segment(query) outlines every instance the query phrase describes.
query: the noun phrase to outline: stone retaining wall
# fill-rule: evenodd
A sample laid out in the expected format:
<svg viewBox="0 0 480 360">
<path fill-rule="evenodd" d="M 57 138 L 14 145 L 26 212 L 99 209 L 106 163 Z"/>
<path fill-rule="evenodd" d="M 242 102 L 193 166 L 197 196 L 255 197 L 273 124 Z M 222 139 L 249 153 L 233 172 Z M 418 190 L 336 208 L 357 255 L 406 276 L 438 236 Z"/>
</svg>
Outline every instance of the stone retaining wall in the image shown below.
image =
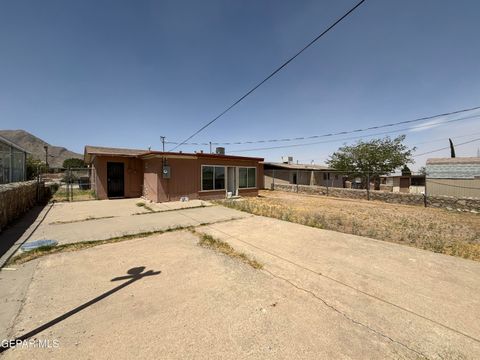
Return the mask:
<svg viewBox="0 0 480 360">
<path fill-rule="evenodd" d="M 39 189 L 37 196 L 37 181 L 18 182 L 16 183 L 2 184 L 0 186 L 0 231 L 7 225 L 22 215 L 40 201 L 45 200 L 49 195 L 49 191 L 45 191 L 44 183 L 40 182 L 38 185 Z"/>
<path fill-rule="evenodd" d="M 443 196 L 427 196 L 427 206 L 445 208 L 451 210 L 458 210 L 465 211 L 480 212 L 480 199 L 466 198 L 459 198 Z M 320 186 L 316 186 L 298 185 L 298 193 L 317 195 L 326 195 L 334 197 L 360 199 L 367 199 L 367 191 L 362 189 L 328 188 Z M 393 203 L 424 206 L 424 196 L 420 194 L 412 194 L 398 193 L 370 190 L 370 200 L 375 200 L 389 203 Z M 274 190 L 279 190 L 293 192 L 297 192 L 297 185 L 285 184 L 275 184 Z"/>
</svg>

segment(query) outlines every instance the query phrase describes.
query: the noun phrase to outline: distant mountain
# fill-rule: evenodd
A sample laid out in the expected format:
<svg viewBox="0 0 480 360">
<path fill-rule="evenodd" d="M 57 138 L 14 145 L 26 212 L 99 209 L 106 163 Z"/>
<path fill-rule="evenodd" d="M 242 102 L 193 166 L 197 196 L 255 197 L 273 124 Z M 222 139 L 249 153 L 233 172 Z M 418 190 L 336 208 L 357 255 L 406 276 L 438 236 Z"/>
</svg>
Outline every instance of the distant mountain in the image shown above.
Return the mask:
<svg viewBox="0 0 480 360">
<path fill-rule="evenodd" d="M 69 158 L 78 158 L 83 159 L 83 155 L 71 151 L 63 147 L 55 146 L 49 144 L 43 140 L 23 130 L 0 130 L 0 136 L 1 136 L 27 150 L 35 159 L 39 159 L 45 162 L 45 153 L 44 146 L 47 145 L 48 147 L 49 160 L 48 160 L 50 167 L 62 167 L 63 161 Z"/>
</svg>

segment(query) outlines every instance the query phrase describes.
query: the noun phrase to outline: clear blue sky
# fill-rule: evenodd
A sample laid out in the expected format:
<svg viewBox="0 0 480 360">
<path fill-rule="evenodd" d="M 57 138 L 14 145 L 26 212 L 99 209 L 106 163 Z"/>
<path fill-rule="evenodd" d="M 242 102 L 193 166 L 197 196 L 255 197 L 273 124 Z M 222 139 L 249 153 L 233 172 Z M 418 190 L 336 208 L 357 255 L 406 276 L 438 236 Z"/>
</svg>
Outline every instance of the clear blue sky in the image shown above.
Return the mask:
<svg viewBox="0 0 480 360">
<path fill-rule="evenodd" d="M 0 129 L 24 129 L 51 143 L 82 152 L 84 144 L 160 149 L 160 134 L 172 141 L 183 139 L 212 118 L 319 33 L 355 3 L 349 0 L 309 1 L 146 1 L 64 1 L 15 1 L 0 1 Z M 408 0 L 402 1 L 368 0 L 356 12 L 251 96 L 192 141 L 235 141 L 315 135 L 397 121 L 480 105 L 480 48 L 478 44 L 480 32 L 480 1 Z M 465 135 L 454 142 L 463 142 L 480 136 L 479 119 L 473 119 L 407 133 L 409 144 Z M 343 141 L 331 143 L 287 149 L 261 150 L 242 154 L 261 156 L 274 161 L 287 154 L 303 162 L 323 162 Z M 457 148 L 457 155 L 475 156 L 480 142 Z M 418 153 L 449 145 L 442 140 L 418 145 Z M 227 146 L 227 152 L 253 146 Z M 422 165 L 426 157 L 419 157 L 414 168 Z M 448 150 L 432 156 L 448 156 Z M 188 145 L 183 151 L 199 149 Z"/>
</svg>

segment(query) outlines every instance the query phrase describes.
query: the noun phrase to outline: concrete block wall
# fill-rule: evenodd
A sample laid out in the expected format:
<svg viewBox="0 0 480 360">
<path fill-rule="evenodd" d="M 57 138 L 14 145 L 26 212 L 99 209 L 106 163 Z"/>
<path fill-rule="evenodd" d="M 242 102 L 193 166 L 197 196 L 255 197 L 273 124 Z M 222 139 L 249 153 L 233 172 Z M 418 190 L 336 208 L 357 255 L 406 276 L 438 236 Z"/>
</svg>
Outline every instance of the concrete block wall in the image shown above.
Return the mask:
<svg viewBox="0 0 480 360">
<path fill-rule="evenodd" d="M 26 182 L 19 182 L 0 185 L 0 232 L 6 226 L 14 220 L 20 217 L 37 203 L 37 181 L 28 181 Z M 39 183 L 41 197 L 43 198 L 45 192 L 43 183 Z"/>
<path fill-rule="evenodd" d="M 445 196 L 427 196 L 427 206 L 433 207 L 444 208 L 451 210 L 456 210 L 480 212 L 480 199 L 466 198 L 460 198 Z M 334 197 L 358 199 L 367 199 L 367 191 L 362 189 L 330 188 L 319 186 L 314 186 L 298 185 L 298 193 L 317 195 L 326 195 Z M 399 204 L 424 206 L 424 196 L 421 194 L 398 193 L 370 190 L 370 200 L 383 201 L 389 203 L 395 203 Z M 297 192 L 297 185 L 275 184 L 274 190 L 279 190 L 293 192 Z"/>
</svg>

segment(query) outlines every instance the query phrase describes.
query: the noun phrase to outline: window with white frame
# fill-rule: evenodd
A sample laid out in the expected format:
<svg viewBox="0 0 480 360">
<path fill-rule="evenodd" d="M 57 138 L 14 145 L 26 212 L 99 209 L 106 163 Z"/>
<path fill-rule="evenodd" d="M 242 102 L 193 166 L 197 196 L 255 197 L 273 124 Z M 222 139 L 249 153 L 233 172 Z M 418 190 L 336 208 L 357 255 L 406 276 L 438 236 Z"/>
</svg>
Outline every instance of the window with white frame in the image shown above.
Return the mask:
<svg viewBox="0 0 480 360">
<path fill-rule="evenodd" d="M 256 168 L 252 167 L 239 167 L 239 188 L 255 188 L 256 186 Z"/>
<path fill-rule="evenodd" d="M 202 168 L 202 190 L 225 190 L 225 166 L 206 166 L 205 164 Z"/>
</svg>

